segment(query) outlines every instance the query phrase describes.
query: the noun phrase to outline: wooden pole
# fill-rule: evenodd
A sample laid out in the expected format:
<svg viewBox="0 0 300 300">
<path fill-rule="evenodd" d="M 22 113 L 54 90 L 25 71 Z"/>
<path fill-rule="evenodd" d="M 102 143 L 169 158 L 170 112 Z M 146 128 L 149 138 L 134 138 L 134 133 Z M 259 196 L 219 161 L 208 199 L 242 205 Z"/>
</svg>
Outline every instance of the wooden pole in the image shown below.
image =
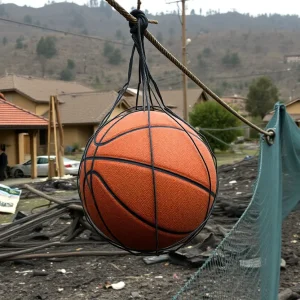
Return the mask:
<svg viewBox="0 0 300 300">
<path fill-rule="evenodd" d="M 50 97 L 49 106 L 49 112 L 48 129 L 48 151 L 47 149 L 48 153 L 47 153 L 48 155 L 48 160 L 50 160 L 51 148 L 51 140 L 52 124 L 52 110 L 51 99 Z"/>
<path fill-rule="evenodd" d="M 37 132 L 36 130 L 29 132 L 30 136 L 30 143 L 31 161 L 31 178 L 34 179 L 38 177 L 37 168 Z"/>
<path fill-rule="evenodd" d="M 55 97 L 54 99 L 55 103 L 55 107 L 56 117 L 58 125 L 59 133 L 59 147 L 58 149 L 59 157 L 58 156 L 60 172 L 60 177 L 63 177 L 64 175 L 64 164 L 63 160 L 64 154 L 64 138 L 63 129 L 60 116 L 59 107 L 59 102 L 56 96 Z"/>
<path fill-rule="evenodd" d="M 182 2 L 182 63 L 185 67 L 186 65 L 186 19 L 185 4 L 186 0 L 181 0 Z M 188 121 L 188 112 L 187 93 L 187 78 L 184 72 L 183 75 L 183 117 L 185 121 Z"/>
<path fill-rule="evenodd" d="M 51 97 L 51 101 L 52 111 L 53 120 L 54 138 L 55 153 L 56 159 L 56 169 L 58 173 L 58 177 L 62 177 L 60 175 L 60 166 L 58 156 L 58 152 L 57 137 L 57 133 L 56 129 L 57 129 L 56 123 L 55 108 L 55 99 L 52 95 Z"/>
<path fill-rule="evenodd" d="M 49 113 L 48 132 L 48 179 L 52 179 L 55 175 L 55 169 L 53 161 L 50 158 L 51 154 L 52 136 L 52 127 L 54 127 L 53 120 L 52 99 L 51 101 L 52 97 L 50 95 L 49 104 Z"/>
</svg>

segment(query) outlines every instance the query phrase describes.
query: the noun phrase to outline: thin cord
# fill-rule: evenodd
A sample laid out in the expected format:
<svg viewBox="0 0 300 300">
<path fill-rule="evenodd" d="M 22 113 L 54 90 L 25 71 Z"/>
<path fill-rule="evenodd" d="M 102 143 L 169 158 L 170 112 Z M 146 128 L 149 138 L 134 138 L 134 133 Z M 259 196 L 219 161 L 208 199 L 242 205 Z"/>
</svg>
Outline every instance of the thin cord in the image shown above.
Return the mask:
<svg viewBox="0 0 300 300">
<path fill-rule="evenodd" d="M 221 105 L 229 111 L 243 122 L 247 124 L 254 129 L 263 134 L 270 137 L 275 135 L 270 131 L 266 131 L 260 128 L 242 116 L 228 105 L 222 100 L 212 91 L 199 79 L 190 71 L 174 56 L 164 47 L 160 44 L 154 36 L 147 30 L 145 32 L 145 37 L 164 55 L 192 80 L 199 86 L 209 95 Z M 130 22 L 137 22 L 137 19 L 129 13 L 121 6 L 114 0 L 105 0 Z"/>
<path fill-rule="evenodd" d="M 69 35 L 74 36 L 81 37 L 104 42 L 109 42 L 113 44 L 117 44 L 121 45 L 128 46 L 132 47 L 132 44 L 128 44 L 116 41 L 109 40 L 98 37 L 88 36 L 90 35 L 79 34 L 68 32 L 61 30 L 54 29 L 32 24 L 25 23 L 7 19 L 3 18 L 0 18 L 0 21 L 2 21 L 19 25 L 31 27 L 35 28 L 49 31 L 59 33 L 61 33 L 65 35 Z"/>
<path fill-rule="evenodd" d="M 138 0 L 137 7 L 138 10 L 142 9 L 141 8 L 141 4 L 142 4 L 141 0 Z"/>
<path fill-rule="evenodd" d="M 178 11 L 178 16 L 180 24 L 183 25 L 182 20 L 180 16 L 180 11 L 179 2 L 176 2 Z"/>
</svg>

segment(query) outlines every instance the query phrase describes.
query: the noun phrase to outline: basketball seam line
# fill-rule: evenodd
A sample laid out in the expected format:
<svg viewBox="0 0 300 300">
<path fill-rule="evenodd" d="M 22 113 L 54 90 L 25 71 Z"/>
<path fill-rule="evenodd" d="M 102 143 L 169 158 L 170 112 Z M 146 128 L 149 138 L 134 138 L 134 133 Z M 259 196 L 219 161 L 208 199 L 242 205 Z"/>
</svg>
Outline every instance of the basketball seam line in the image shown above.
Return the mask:
<svg viewBox="0 0 300 300">
<path fill-rule="evenodd" d="M 103 178 L 99 173 L 93 170 L 89 173 L 91 173 L 97 177 L 102 183 L 108 191 L 119 204 L 124 208 L 132 215 L 138 219 L 142 222 L 154 229 L 156 229 L 154 225 L 150 222 L 146 220 L 128 207 L 125 203 L 122 202 L 112 190 Z M 175 235 L 184 235 L 192 233 L 193 231 L 182 232 L 178 232 L 170 230 L 160 227 L 158 227 L 159 230 L 163 232 Z"/>
<path fill-rule="evenodd" d="M 105 142 L 101 142 L 101 140 L 104 138 L 102 137 L 99 143 L 98 141 L 97 143 L 96 139 L 94 139 L 94 144 L 97 146 L 102 146 L 107 144 L 117 139 L 122 136 L 126 135 L 133 132 L 145 129 L 149 129 L 148 125 L 144 127 L 141 127 L 132 129 L 116 136 Z M 150 128 L 163 128 L 173 129 L 187 133 L 183 130 L 183 129 L 170 126 L 163 126 L 159 125 L 161 126 L 151 126 Z M 198 138 L 201 142 L 202 140 L 199 135 L 197 135 L 194 133 L 188 131 L 188 133 L 196 138 Z"/>
<path fill-rule="evenodd" d="M 117 242 L 121 245 L 124 246 L 123 243 L 120 242 L 110 230 L 105 221 L 98 206 L 98 204 L 95 198 L 93 189 L 89 187 L 91 186 L 88 184 L 88 187 L 92 196 L 93 202 L 96 208 L 98 214 L 104 226 L 111 237 Z M 86 201 L 85 193 L 85 189 L 86 183 L 88 183 L 88 177 L 90 176 L 91 172 L 88 172 L 84 178 L 84 190 L 83 188 L 85 206 L 88 212 L 89 210 Z M 95 224 L 93 223 L 95 222 L 91 222 L 92 224 L 95 229 L 99 230 Z M 106 238 L 107 235 L 100 231 Z M 90 219 L 90 214 L 88 214 L 90 221 L 92 221 L 91 217 Z M 92 180 L 90 178 L 90 184 L 92 184 Z M 109 238 L 108 236 L 107 238 Z"/>
<path fill-rule="evenodd" d="M 175 173 L 171 171 L 167 170 L 154 166 L 154 169 L 159 172 L 167 174 L 178 178 L 188 182 L 200 188 L 205 191 L 212 196 L 215 197 L 215 193 L 203 185 L 193 180 L 181 175 Z M 131 164 L 150 169 L 152 168 L 152 166 L 144 163 L 117 158 L 111 157 L 104 157 L 99 156 L 95 157 L 90 157 L 92 158 L 86 157 L 86 161 L 98 160 L 98 161 L 102 160 L 107 161 L 113 161 L 122 163 L 127 164 Z"/>
<path fill-rule="evenodd" d="M 118 116 L 117 116 L 111 120 L 107 123 L 97 129 L 96 133 L 94 135 L 94 140 L 93 138 L 94 143 L 98 148 L 99 146 L 100 145 L 96 144 L 96 138 L 99 133 L 100 133 L 103 128 L 109 125 L 111 125 L 110 126 L 103 135 L 101 139 L 100 138 L 100 143 L 105 138 L 108 133 L 114 126 L 120 122 L 127 116 L 129 115 L 125 114 L 123 115 L 125 116 L 121 116 L 118 120 Z M 116 122 L 112 122 L 115 120 L 116 120 Z"/>
</svg>

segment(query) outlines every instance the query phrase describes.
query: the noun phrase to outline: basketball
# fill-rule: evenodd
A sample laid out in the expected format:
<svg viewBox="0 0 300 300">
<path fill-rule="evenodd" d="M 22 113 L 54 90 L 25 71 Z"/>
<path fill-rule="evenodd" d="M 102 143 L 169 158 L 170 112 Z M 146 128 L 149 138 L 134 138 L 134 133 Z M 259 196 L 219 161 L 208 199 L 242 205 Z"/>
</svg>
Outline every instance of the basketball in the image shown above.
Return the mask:
<svg viewBox="0 0 300 300">
<path fill-rule="evenodd" d="M 124 115 L 120 115 L 96 131 L 87 146 L 81 162 L 79 174 L 79 191 L 83 206 L 88 219 L 97 230 L 108 239 L 121 247 L 135 251 L 154 251 L 168 248 L 176 245 L 190 236 L 204 223 L 211 212 L 217 190 L 217 175 L 215 161 L 208 147 L 196 131 L 178 118 L 169 115 L 160 111 L 136 111 Z"/>
</svg>

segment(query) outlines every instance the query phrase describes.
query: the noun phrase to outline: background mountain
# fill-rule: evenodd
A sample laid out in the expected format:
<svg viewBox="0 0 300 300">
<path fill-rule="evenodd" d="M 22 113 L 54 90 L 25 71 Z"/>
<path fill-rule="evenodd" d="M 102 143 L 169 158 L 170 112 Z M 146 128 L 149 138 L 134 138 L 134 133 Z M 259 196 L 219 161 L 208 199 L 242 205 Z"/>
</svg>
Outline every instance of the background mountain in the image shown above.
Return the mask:
<svg viewBox="0 0 300 300">
<path fill-rule="evenodd" d="M 46 77 L 74 80 L 106 90 L 119 88 L 125 83 L 132 44 L 128 23 L 116 12 L 102 3 L 100 7 L 79 6 L 71 3 L 54 3 L 38 9 L 7 4 L 0 5 L 0 17 L 11 21 L 15 21 L 67 32 L 92 36 L 100 39 L 92 39 L 64 34 L 4 21 L 0 21 L 0 74 L 11 73 L 36 76 L 42 76 L 43 72 Z M 280 89 L 282 101 L 300 95 L 300 68 L 298 64 L 291 65 L 284 62 L 284 55 L 300 54 L 300 18 L 296 16 L 266 15 L 254 17 L 233 12 L 222 14 L 212 11 L 204 16 L 194 10 L 187 17 L 187 35 L 192 41 L 188 46 L 188 58 L 189 66 L 200 78 L 205 83 L 220 95 L 238 94 L 246 95 L 250 81 L 261 75 L 269 75 Z M 171 14 L 148 15 L 159 21 L 159 25 L 149 25 L 149 30 L 177 57 L 181 60 L 181 29 L 180 16 L 175 12 Z M 146 43 L 148 60 L 151 70 L 161 89 L 181 87 L 181 74 L 172 64 L 151 45 Z M 39 40 L 46 36 L 55 37 L 57 52 L 51 59 L 38 57 L 36 50 Z M 136 84 L 137 79 L 134 72 L 132 87 Z M 109 39 L 112 43 L 104 42 Z M 189 81 L 191 88 L 193 83 Z"/>
</svg>

